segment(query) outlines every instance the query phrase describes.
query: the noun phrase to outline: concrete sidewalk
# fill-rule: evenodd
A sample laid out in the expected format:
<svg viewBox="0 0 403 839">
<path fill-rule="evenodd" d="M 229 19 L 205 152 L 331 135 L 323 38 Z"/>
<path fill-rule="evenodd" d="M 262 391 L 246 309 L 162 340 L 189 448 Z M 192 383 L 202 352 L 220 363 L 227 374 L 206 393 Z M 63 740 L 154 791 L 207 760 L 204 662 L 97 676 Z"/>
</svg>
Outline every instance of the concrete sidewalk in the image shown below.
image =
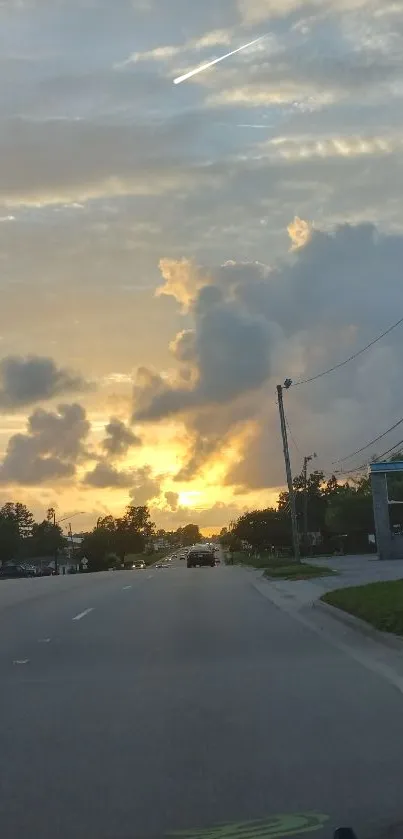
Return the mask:
<svg viewBox="0 0 403 839">
<path fill-rule="evenodd" d="M 380 632 L 366 624 L 332 608 L 321 608 L 320 598 L 324 593 L 338 588 L 403 578 L 403 561 L 379 561 L 372 555 L 366 556 L 352 556 L 323 558 L 312 563 L 329 567 L 338 572 L 338 576 L 296 581 L 272 580 L 265 577 L 261 571 L 255 571 L 253 585 L 262 595 L 278 608 L 303 625 L 308 627 L 327 641 L 393 685 L 403 694 L 403 640 L 396 636 Z"/>
<path fill-rule="evenodd" d="M 311 605 L 325 593 L 339 588 L 356 586 L 374 582 L 403 579 L 403 560 L 379 561 L 374 554 L 367 555 L 355 555 L 339 557 L 324 557 L 316 560 L 306 560 L 311 564 L 328 568 L 336 572 L 336 576 L 321 577 L 311 580 L 286 581 L 276 580 L 267 580 L 271 588 L 287 600 L 303 606 Z M 261 572 L 256 572 L 261 576 Z"/>
</svg>

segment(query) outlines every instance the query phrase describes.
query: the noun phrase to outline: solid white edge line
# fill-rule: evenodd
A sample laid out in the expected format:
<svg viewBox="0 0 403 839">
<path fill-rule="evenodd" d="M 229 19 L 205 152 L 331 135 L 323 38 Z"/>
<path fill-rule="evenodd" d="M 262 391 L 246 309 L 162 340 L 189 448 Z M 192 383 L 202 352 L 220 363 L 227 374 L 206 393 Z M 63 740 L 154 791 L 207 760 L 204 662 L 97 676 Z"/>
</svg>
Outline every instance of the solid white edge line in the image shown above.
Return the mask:
<svg viewBox="0 0 403 839">
<path fill-rule="evenodd" d="M 88 614 L 93 611 L 93 607 L 91 607 L 78 614 L 71 619 L 74 621 L 78 621 L 80 620 Z"/>
</svg>

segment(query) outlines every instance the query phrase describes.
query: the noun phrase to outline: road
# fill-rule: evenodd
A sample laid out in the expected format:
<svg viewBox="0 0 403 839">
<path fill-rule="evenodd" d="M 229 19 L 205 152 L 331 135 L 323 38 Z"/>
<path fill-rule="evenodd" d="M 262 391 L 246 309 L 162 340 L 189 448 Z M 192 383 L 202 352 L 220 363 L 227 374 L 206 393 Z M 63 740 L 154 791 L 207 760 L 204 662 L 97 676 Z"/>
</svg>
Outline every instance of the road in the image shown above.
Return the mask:
<svg viewBox="0 0 403 839">
<path fill-rule="evenodd" d="M 403 695 L 393 686 L 267 600 L 254 585 L 254 575 L 236 567 L 189 569 L 179 560 L 167 569 L 85 575 L 75 578 L 2 582 L 0 586 L 0 778 L 0 836 L 12 839 L 161 839 L 172 831 L 198 829 L 197 838 L 282 836 L 284 832 L 258 825 L 204 833 L 211 826 L 266 819 L 277 814 L 319 813 L 330 818 L 314 835 L 324 839 L 338 823 L 353 822 L 363 837 L 385 835 L 383 825 L 403 821 L 400 791 L 403 768 Z"/>
</svg>

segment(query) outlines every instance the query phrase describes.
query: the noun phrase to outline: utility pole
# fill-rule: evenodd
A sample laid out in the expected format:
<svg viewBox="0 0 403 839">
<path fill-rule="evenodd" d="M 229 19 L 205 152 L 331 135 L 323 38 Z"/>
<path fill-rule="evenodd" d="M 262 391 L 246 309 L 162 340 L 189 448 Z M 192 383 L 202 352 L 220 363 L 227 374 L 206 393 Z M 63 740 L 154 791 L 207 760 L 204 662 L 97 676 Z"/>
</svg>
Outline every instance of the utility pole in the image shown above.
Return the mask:
<svg viewBox="0 0 403 839">
<path fill-rule="evenodd" d="M 54 563 L 55 567 L 55 575 L 59 574 L 58 573 L 58 547 L 55 547 Z M 53 510 L 53 525 L 55 529 L 54 532 L 55 538 L 55 542 L 56 540 L 56 525 L 57 527 L 56 518 L 56 513 L 54 508 Z"/>
<path fill-rule="evenodd" d="M 277 384 L 277 390 L 281 430 L 285 465 L 290 505 L 292 533 L 294 556 L 296 562 L 300 562 L 300 557 L 298 533 L 296 510 L 295 496 L 293 484 L 287 435 L 287 430 L 284 411 L 283 398 L 283 386 Z M 289 388 L 291 384 L 291 379 L 287 379 L 284 383 L 285 390 Z"/>
</svg>

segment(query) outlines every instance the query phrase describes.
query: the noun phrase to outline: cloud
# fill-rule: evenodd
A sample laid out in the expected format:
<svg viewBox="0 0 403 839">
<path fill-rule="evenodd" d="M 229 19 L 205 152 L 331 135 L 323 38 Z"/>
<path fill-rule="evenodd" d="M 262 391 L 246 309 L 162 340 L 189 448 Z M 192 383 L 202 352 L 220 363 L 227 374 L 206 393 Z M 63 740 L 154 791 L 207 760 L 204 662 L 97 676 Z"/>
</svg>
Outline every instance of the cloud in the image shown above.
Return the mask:
<svg viewBox="0 0 403 839">
<path fill-rule="evenodd" d="M 174 357 L 180 362 L 194 362 L 196 358 L 195 331 L 190 329 L 186 330 L 183 330 L 177 334 L 169 346 L 169 348 Z"/>
<path fill-rule="evenodd" d="M 86 473 L 83 482 L 86 485 L 98 488 L 115 488 L 128 487 L 132 485 L 133 477 L 131 471 L 119 471 L 112 465 L 104 461 L 97 463 L 93 470 Z"/>
<path fill-rule="evenodd" d="M 132 447 L 141 445 L 141 439 L 118 418 L 112 417 L 107 425 L 105 426 L 106 436 L 102 443 L 102 447 L 108 456 L 119 457 L 123 455 Z"/>
<path fill-rule="evenodd" d="M 42 409 L 35 410 L 28 419 L 26 434 L 19 433 L 12 436 L 9 441 L 4 459 L 0 467 L 0 483 L 29 485 L 41 484 L 47 481 L 71 477 L 76 473 L 75 464 L 89 455 L 84 444 L 90 430 L 90 424 L 86 418 L 86 411 L 78 404 L 60 404 L 55 412 L 48 412 Z"/>
<path fill-rule="evenodd" d="M 246 508 L 232 503 L 217 502 L 209 508 L 202 509 L 179 506 L 174 510 L 155 508 L 150 509 L 152 517 L 156 522 L 158 527 L 161 527 L 167 530 L 175 529 L 188 523 L 192 523 L 196 524 L 203 529 L 215 529 L 218 531 L 224 526 L 228 526 L 230 522 L 236 520 L 242 513 L 246 511 Z"/>
<path fill-rule="evenodd" d="M 169 386 L 160 381 L 156 391 L 154 378 L 149 386 L 146 381 L 141 393 L 135 394 L 134 420 L 153 420 L 205 406 L 230 402 L 243 393 L 260 387 L 267 378 L 270 370 L 270 325 L 257 314 L 252 315 L 234 300 L 229 299 L 224 290 L 214 284 L 202 287 L 194 299 L 193 313 L 196 326 L 192 335 L 178 335 L 173 345 L 175 352 L 190 357 L 193 363 L 195 383 L 190 369 L 186 386 Z"/>
<path fill-rule="evenodd" d="M 156 196 L 195 186 L 201 181 L 214 183 L 214 174 L 202 161 L 186 162 L 178 152 L 178 141 L 186 137 L 190 140 L 197 132 L 200 119 L 167 119 L 162 121 L 152 117 L 142 124 L 114 126 L 107 121 L 97 124 L 82 120 L 57 119 L 37 121 L 16 117 L 5 123 L 0 139 L 0 199 L 6 207 L 30 206 L 34 207 L 76 202 L 82 203 L 106 197 L 143 196 Z"/>
<path fill-rule="evenodd" d="M 168 506 L 170 510 L 174 512 L 178 509 L 179 493 L 171 491 L 167 491 L 164 495 Z"/>
<path fill-rule="evenodd" d="M 203 287 L 208 281 L 197 266 L 191 261 L 187 259 L 178 260 L 170 259 L 161 259 L 159 265 L 160 270 L 165 283 L 156 290 L 156 296 L 166 295 L 174 297 L 178 302 L 182 304 L 182 311 L 186 313 L 195 298 L 197 291 Z"/>
<path fill-rule="evenodd" d="M 189 308 L 195 324 L 190 334 L 179 334 L 173 344 L 175 357 L 192 373 L 186 386 L 156 378 L 154 373 L 152 387 L 139 390 L 141 408 L 135 408 L 135 417 L 153 421 L 178 413 L 184 418 L 190 441 L 187 456 L 177 476 L 181 480 L 191 479 L 205 463 L 217 456 L 245 424 L 254 422 L 254 431 L 236 465 L 232 467 L 229 479 L 234 486 L 256 488 L 280 483 L 283 478 L 277 411 L 274 398 L 276 383 L 289 376 L 296 381 L 330 366 L 366 343 L 392 323 L 400 306 L 403 235 L 382 234 L 373 224 L 340 225 L 326 232 L 297 217 L 288 228 L 294 247 L 284 260 L 271 267 L 263 264 L 228 262 L 204 272 L 211 282 L 195 292 Z M 312 386 L 293 390 L 288 394 L 309 449 L 318 450 L 321 439 L 323 452 L 350 450 L 351 433 L 362 438 L 365 423 L 368 439 L 377 429 L 376 414 L 382 427 L 398 414 L 398 373 L 401 357 L 399 335 L 392 333 L 371 353 Z M 369 382 L 373 380 L 380 393 L 379 374 L 383 380 L 382 399 L 374 410 Z M 273 400 L 266 404 L 270 392 Z"/>
<path fill-rule="evenodd" d="M 147 465 L 132 471 L 132 488 L 130 492 L 132 503 L 139 506 L 147 505 L 152 500 L 157 498 L 160 494 L 160 480 L 156 477 L 152 477 L 151 467 Z"/>
<path fill-rule="evenodd" d="M 33 355 L 25 357 L 17 356 L 6 356 L 0 362 L 0 410 L 11 410 L 38 402 L 48 400 L 58 396 L 76 391 L 86 391 L 91 386 L 80 375 L 63 368 L 58 368 L 52 358 Z"/>
</svg>

